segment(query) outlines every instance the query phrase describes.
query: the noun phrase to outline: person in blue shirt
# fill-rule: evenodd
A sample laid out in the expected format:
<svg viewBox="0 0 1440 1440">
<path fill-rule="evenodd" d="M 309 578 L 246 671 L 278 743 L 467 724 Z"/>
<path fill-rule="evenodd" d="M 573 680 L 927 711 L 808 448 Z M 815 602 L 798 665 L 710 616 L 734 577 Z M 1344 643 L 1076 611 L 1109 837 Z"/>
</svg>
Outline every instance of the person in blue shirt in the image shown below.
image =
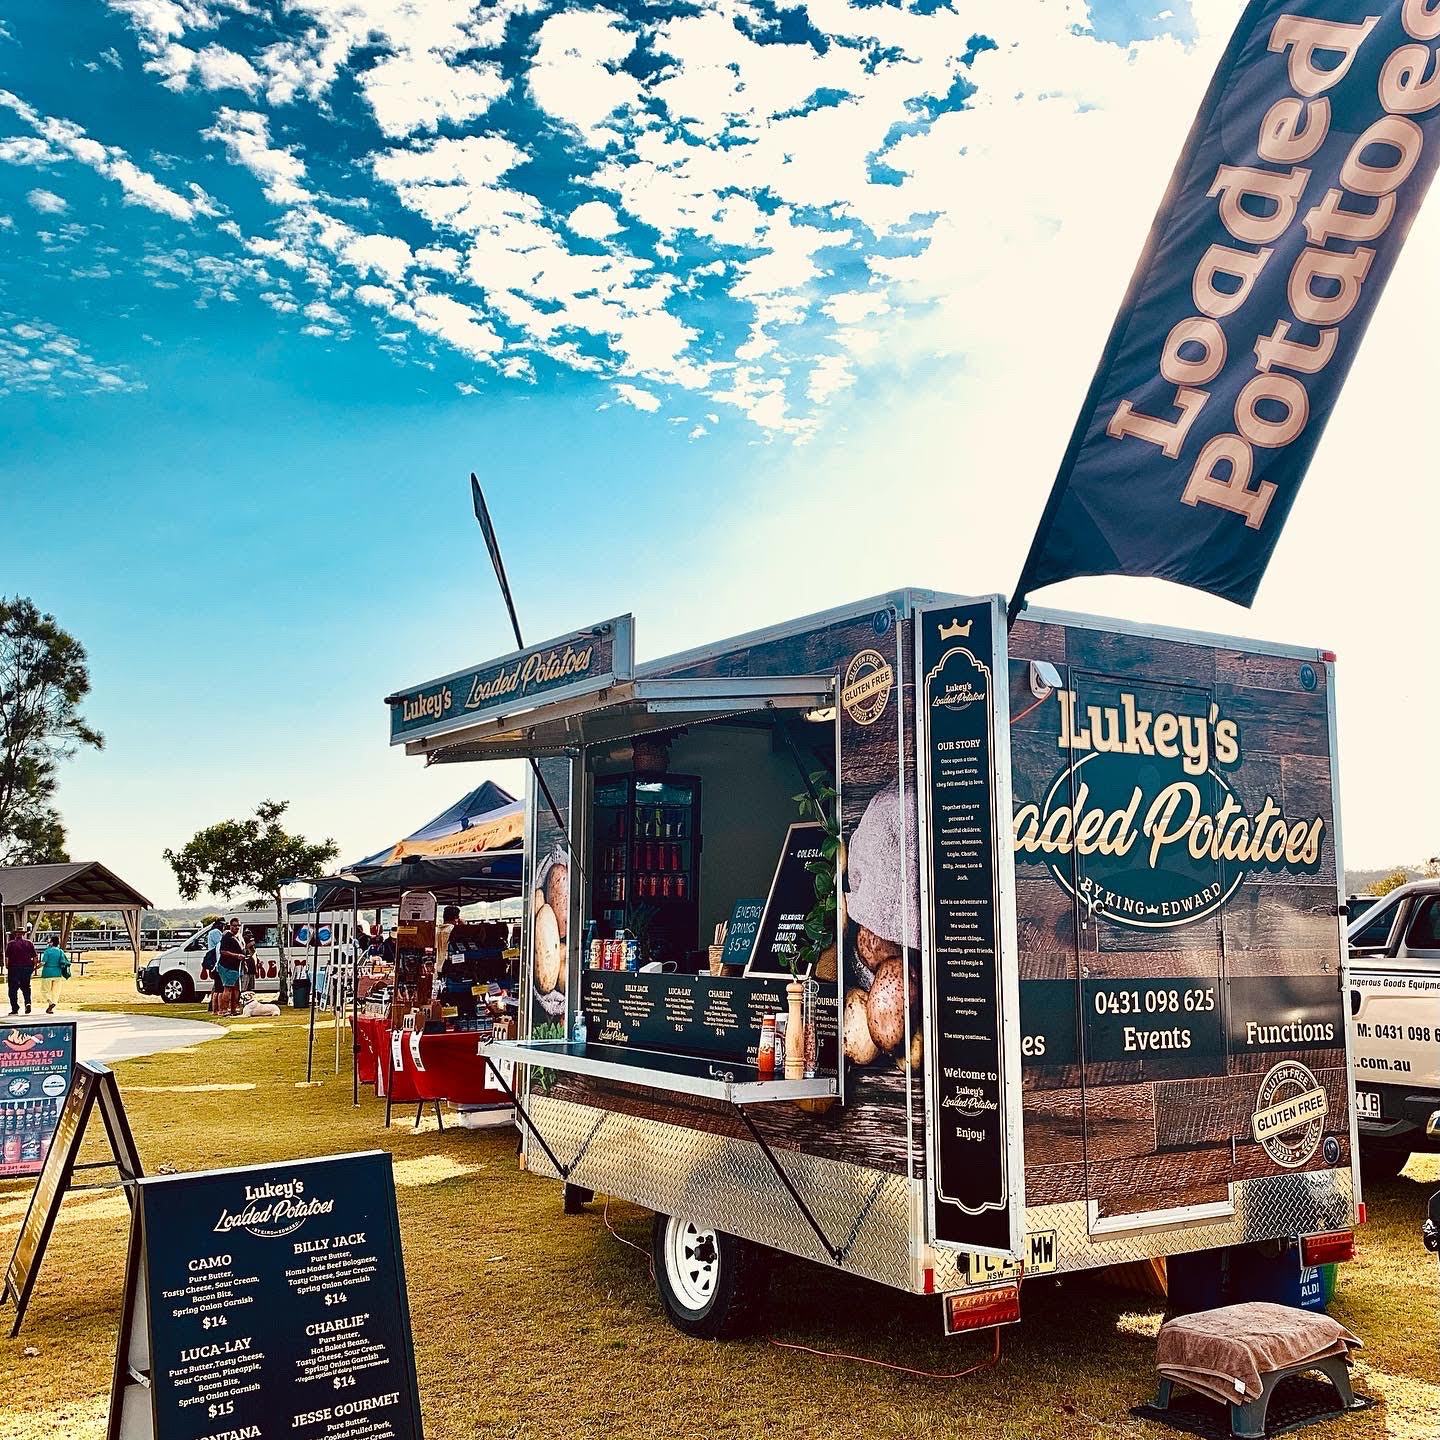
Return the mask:
<svg viewBox="0 0 1440 1440">
<path fill-rule="evenodd" d="M 40 957 L 40 998 L 48 1002 L 45 1014 L 55 1014 L 64 981 L 70 975 L 70 965 L 65 952 L 59 945 L 52 943 L 45 947 Z"/>
</svg>

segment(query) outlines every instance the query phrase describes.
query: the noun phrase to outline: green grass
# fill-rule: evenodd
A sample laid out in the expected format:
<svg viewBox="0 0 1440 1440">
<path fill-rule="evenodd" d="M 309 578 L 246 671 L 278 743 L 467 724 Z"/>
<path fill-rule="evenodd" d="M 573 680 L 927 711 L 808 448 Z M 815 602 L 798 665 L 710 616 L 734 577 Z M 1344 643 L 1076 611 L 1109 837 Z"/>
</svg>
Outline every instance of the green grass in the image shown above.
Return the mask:
<svg viewBox="0 0 1440 1440">
<path fill-rule="evenodd" d="M 188 1170 L 384 1146 L 394 1154 L 427 1440 L 488 1436 L 546 1440 L 753 1437 L 777 1431 L 836 1440 L 945 1435 L 1047 1440 L 1079 1435 L 1173 1435 L 1126 1414 L 1152 1390 L 1157 1307 L 1092 1277 L 1027 1286 L 1024 1325 L 1006 1331 L 1001 1368 L 960 1382 L 897 1375 L 862 1364 L 778 1348 L 767 1337 L 940 1372 L 959 1370 L 982 1355 L 985 1341 L 943 1339 L 936 1304 L 777 1257 L 764 1336 L 720 1346 L 687 1340 L 663 1322 L 644 1258 L 610 1235 L 599 1203 L 581 1217 L 561 1214 L 559 1186 L 517 1170 L 513 1132 L 410 1131 L 409 1115 L 387 1133 L 381 1104 L 363 1089 L 361 1109 L 351 1108 L 349 1072 L 333 1076 L 333 1034 L 321 1032 L 316 1053 L 322 1084 L 304 1089 L 304 1013 L 287 1012 L 279 1022 L 229 1022 L 226 1036 L 186 1051 L 123 1062 L 117 1069 L 146 1167 Z M 0 1435 L 7 1440 L 97 1440 L 103 1433 L 122 1282 L 126 1203 L 111 1192 L 67 1200 L 20 1340 L 0 1339 Z M 1433 1440 L 1440 1406 L 1437 1268 L 1418 1243 L 1423 1204 L 1440 1164 L 1428 1158 L 1372 1193 L 1359 1259 L 1343 1269 L 1335 1315 L 1367 1341 L 1355 1379 L 1385 1407 L 1307 1431 L 1306 1435 Z M 0 1249 L 12 1245 L 28 1190 L 0 1186 Z M 650 1217 L 616 1202 L 608 1217 L 620 1237 L 646 1247 Z M 203 1017 L 203 1006 L 157 1007 L 132 992 L 122 1008 Z M 175 1086 L 254 1086 L 186 1093 Z"/>
</svg>

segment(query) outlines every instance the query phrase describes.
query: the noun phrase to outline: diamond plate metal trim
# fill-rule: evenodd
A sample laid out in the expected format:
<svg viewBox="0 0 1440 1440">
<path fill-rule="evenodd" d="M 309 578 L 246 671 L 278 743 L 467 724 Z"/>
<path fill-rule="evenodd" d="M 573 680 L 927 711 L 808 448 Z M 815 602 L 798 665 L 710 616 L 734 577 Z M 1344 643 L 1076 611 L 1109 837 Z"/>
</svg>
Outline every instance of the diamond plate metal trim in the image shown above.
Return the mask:
<svg viewBox="0 0 1440 1440">
<path fill-rule="evenodd" d="M 549 1144 L 566 1163 L 581 1155 L 568 1181 L 667 1214 L 677 1214 L 823 1265 L 833 1264 L 756 1144 L 532 1093 L 529 1109 Z M 1085 1201 L 1027 1208 L 1025 1230 L 1056 1233 L 1056 1274 L 1173 1254 L 1350 1227 L 1354 1217 L 1351 1173 L 1341 1169 L 1293 1173 L 1235 1183 L 1233 1216 L 1092 1237 Z M 920 1183 L 869 1168 L 784 1150 L 774 1152 L 833 1244 L 843 1244 L 858 1221 L 859 1229 L 842 1269 L 913 1293 L 923 1293 L 923 1264 L 933 1264 L 936 1292 L 966 1288 L 964 1254 L 939 1247 L 922 1261 L 919 1234 L 924 1209 Z M 527 1134 L 526 1165 L 533 1174 L 561 1178 Z"/>
<path fill-rule="evenodd" d="M 756 1144 L 532 1093 L 529 1106 L 534 1122 L 558 1156 L 569 1165 L 602 1113 L 610 1117 L 569 1176 L 569 1183 L 628 1200 L 661 1213 L 682 1216 L 830 1267 L 834 1265 Z M 913 1289 L 910 1239 L 912 1183 L 906 1177 L 779 1149 L 776 1156 L 833 1244 L 842 1245 L 860 1222 L 843 1269 L 902 1289 Z M 526 1165 L 534 1173 L 560 1178 L 541 1149 L 526 1140 Z"/>
<path fill-rule="evenodd" d="M 1051 1231 L 1056 1233 L 1056 1274 L 1176 1254 L 1350 1227 L 1354 1218 L 1352 1176 L 1348 1169 L 1293 1173 L 1238 1182 L 1233 1187 L 1235 1214 L 1214 1220 L 1091 1236 L 1086 1202 L 1027 1207 L 1026 1232 Z M 939 1291 L 964 1288 L 963 1257 L 954 1251 L 935 1252 L 935 1284 Z"/>
</svg>

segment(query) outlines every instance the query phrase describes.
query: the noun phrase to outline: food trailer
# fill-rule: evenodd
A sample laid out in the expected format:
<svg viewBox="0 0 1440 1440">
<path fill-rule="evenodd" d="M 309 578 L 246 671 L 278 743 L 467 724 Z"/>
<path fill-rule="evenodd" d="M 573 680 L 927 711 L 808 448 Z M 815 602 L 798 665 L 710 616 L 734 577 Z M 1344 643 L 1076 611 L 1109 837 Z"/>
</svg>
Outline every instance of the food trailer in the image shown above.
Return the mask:
<svg viewBox="0 0 1440 1440">
<path fill-rule="evenodd" d="M 481 1050 L 515 1093 L 528 1170 L 564 1181 L 567 1204 L 601 1191 L 654 1210 L 655 1279 L 669 1318 L 691 1334 L 725 1335 L 746 1319 L 767 1246 L 915 1293 L 943 1295 L 947 1330 L 976 1329 L 1018 1319 L 1021 1280 L 1140 1260 L 1303 1240 L 1308 1264 L 1349 1254 L 1359 1201 L 1342 982 L 1342 870 L 1334 795 L 1333 657 L 1325 653 L 1028 609 L 1008 628 L 1004 600 L 907 589 L 640 665 L 627 615 L 390 696 L 392 741 L 433 762 L 529 757 L 533 766 L 520 1035 Z"/>
</svg>

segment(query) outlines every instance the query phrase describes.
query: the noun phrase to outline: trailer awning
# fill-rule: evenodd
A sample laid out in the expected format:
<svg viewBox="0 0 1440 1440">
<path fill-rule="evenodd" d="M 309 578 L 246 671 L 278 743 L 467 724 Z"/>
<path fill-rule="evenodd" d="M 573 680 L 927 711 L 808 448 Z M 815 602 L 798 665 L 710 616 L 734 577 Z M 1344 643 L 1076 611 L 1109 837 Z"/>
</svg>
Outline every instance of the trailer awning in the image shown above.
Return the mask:
<svg viewBox="0 0 1440 1440">
<path fill-rule="evenodd" d="M 824 709 L 834 704 L 834 679 L 829 676 L 761 676 L 753 677 L 673 677 L 628 679 L 587 695 L 534 703 L 440 735 L 407 741 L 407 754 L 423 755 L 433 762 L 475 761 L 573 753 L 586 746 L 608 743 L 653 731 L 670 730 L 687 723 L 758 712 Z"/>
<path fill-rule="evenodd" d="M 718 1100 L 738 1106 L 835 1097 L 838 1092 L 835 1077 L 793 1080 L 781 1079 L 760 1080 L 756 1067 L 731 1062 L 711 1061 L 701 1057 L 624 1046 L 558 1041 L 494 1041 L 480 1045 L 479 1052 L 492 1061 L 504 1060 L 611 1081 Z"/>
</svg>

